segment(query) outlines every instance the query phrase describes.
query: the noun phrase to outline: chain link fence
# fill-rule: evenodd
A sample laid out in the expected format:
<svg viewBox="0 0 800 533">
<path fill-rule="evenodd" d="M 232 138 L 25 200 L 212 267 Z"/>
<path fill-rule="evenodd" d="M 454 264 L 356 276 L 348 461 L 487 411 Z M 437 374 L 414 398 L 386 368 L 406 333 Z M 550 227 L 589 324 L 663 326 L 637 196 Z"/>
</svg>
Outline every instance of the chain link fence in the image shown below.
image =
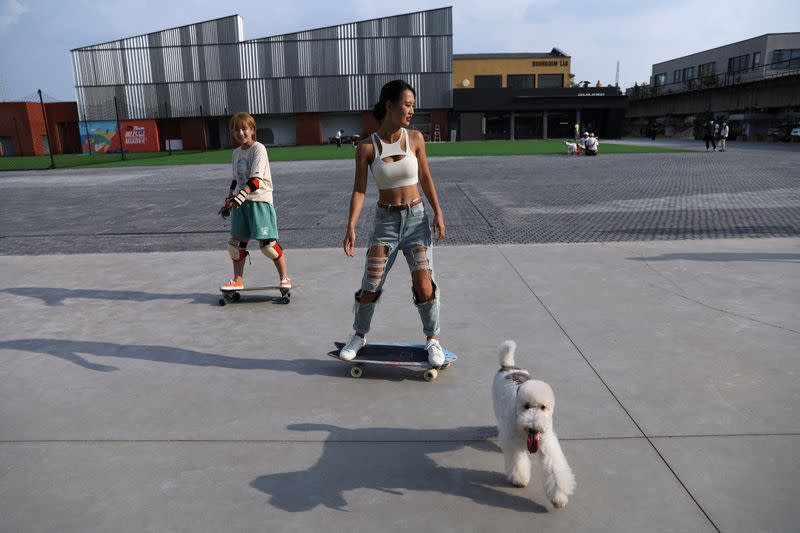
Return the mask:
<svg viewBox="0 0 800 533">
<path fill-rule="evenodd" d="M 166 158 L 176 154 L 187 154 L 204 152 L 209 149 L 208 123 L 200 108 L 179 118 L 167 118 L 156 116 L 152 118 L 132 119 L 120 118 L 116 98 L 96 108 L 86 109 L 80 117 L 76 102 L 63 102 L 40 90 L 12 102 L 0 102 L 0 171 L 40 170 L 79 167 L 141 159 Z M 185 145 L 181 128 L 187 123 L 193 130 L 191 145 Z M 90 117 L 113 117 L 99 120 L 86 119 Z"/>
</svg>

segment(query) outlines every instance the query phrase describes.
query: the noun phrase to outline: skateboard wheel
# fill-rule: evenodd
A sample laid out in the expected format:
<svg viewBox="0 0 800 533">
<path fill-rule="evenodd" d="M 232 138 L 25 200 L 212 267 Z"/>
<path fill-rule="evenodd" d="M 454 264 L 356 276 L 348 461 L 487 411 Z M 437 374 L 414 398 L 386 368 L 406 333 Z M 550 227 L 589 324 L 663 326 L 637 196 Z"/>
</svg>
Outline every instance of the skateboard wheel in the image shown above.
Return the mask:
<svg viewBox="0 0 800 533">
<path fill-rule="evenodd" d="M 360 366 L 355 366 L 351 367 L 350 373 L 353 378 L 360 378 L 363 374 L 363 368 Z"/>
<path fill-rule="evenodd" d="M 425 371 L 424 376 L 425 380 L 429 382 L 434 380 L 436 379 L 438 375 L 438 371 L 436 369 L 432 368 Z"/>
<path fill-rule="evenodd" d="M 290 302 L 290 298 L 287 296 L 285 296 L 281 298 L 281 303 L 285 304 L 289 304 Z"/>
<path fill-rule="evenodd" d="M 220 298 L 218 303 L 219 303 L 220 306 L 225 306 L 226 304 L 225 298 L 223 297 L 224 298 Z"/>
</svg>

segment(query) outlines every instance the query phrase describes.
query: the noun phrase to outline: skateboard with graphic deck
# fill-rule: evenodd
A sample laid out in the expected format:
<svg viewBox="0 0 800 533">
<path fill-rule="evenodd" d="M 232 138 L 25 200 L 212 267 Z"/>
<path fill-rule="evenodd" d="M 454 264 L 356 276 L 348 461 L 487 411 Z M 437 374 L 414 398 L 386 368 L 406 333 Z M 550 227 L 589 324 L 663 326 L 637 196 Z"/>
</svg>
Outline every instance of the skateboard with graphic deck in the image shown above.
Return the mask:
<svg viewBox="0 0 800 533">
<path fill-rule="evenodd" d="M 219 289 L 223 296 L 219 300 L 219 305 L 224 306 L 229 302 L 240 302 L 242 292 L 261 291 L 280 291 L 280 302 L 284 304 L 289 304 L 291 299 L 291 290 L 297 286 L 288 289 L 277 286 L 246 286 L 242 288 L 232 289 Z"/>
<path fill-rule="evenodd" d="M 423 344 L 408 344 L 392 343 L 368 344 L 359 350 L 355 358 L 349 361 L 343 360 L 338 356 L 345 343 L 335 342 L 337 349 L 328 353 L 328 355 L 351 365 L 350 375 L 356 379 L 362 376 L 367 364 L 421 368 L 425 369 L 424 375 L 425 381 L 432 381 L 438 377 L 439 371 L 448 367 L 457 359 L 456 355 L 443 348 L 446 362 L 440 367 L 432 367 L 428 360 L 427 352 Z"/>
</svg>

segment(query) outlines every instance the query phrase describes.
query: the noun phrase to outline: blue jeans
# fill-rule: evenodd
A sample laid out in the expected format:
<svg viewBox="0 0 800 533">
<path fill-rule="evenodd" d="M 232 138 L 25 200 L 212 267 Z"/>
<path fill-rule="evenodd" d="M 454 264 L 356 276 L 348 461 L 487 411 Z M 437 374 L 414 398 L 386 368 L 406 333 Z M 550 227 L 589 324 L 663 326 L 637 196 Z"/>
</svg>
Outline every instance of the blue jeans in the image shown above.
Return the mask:
<svg viewBox="0 0 800 533">
<path fill-rule="evenodd" d="M 392 210 L 376 206 L 375 225 L 370 241 L 360 290 L 356 293 L 354 330 L 365 335 L 369 330 L 376 305 L 386 278 L 396 258 L 399 251 L 403 252 L 411 272 L 429 269 L 435 296 L 430 300 L 421 303 L 412 288 L 413 299 L 421 318 L 425 336 L 437 336 L 439 332 L 439 309 L 440 305 L 439 290 L 435 283 L 434 276 L 432 252 L 432 236 L 429 222 L 423 203 L 419 204 L 404 210 Z M 360 303 L 360 295 L 362 291 L 378 293 L 376 299 L 370 303 Z"/>
</svg>

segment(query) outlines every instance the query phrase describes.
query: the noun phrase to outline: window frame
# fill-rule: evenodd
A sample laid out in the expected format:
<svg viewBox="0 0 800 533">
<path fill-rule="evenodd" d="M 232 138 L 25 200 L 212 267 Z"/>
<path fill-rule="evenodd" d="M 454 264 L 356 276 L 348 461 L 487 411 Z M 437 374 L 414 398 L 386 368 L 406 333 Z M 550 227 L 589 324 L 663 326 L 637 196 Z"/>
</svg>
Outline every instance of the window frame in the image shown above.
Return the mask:
<svg viewBox="0 0 800 533">
<path fill-rule="evenodd" d="M 554 80 L 556 77 L 561 77 L 560 85 L 548 85 L 544 88 L 564 88 L 564 73 L 545 73 L 543 74 L 537 74 L 537 88 L 541 88 L 541 81 L 543 77 L 547 77 L 544 79 L 550 79 L 552 76 Z"/>
<path fill-rule="evenodd" d="M 777 70 L 783 70 L 800 69 L 800 49 L 776 49 L 772 51 L 772 57 L 771 68 Z M 789 55 L 784 60 L 783 55 L 787 54 Z M 782 65 L 778 63 L 784 63 Z"/>
<path fill-rule="evenodd" d="M 701 79 L 706 76 L 714 76 L 716 73 L 716 64 L 715 60 L 710 62 L 698 65 L 698 75 L 697 77 Z M 707 67 L 708 71 L 705 71 Z"/>
<path fill-rule="evenodd" d="M 475 75 L 475 81 L 474 85 L 476 89 L 483 88 L 503 88 L 503 74 L 493 74 L 491 75 Z M 489 86 L 485 85 L 482 86 L 482 82 L 488 81 L 489 80 L 496 80 L 497 85 L 493 84 Z"/>
<path fill-rule="evenodd" d="M 750 68 L 750 53 L 732 57 L 728 58 L 728 69 L 726 73 L 733 74 L 745 71 Z"/>
<path fill-rule="evenodd" d="M 506 87 L 509 88 L 527 89 L 531 88 L 535 88 L 536 82 L 535 78 L 535 74 L 506 74 Z M 530 81 L 530 85 L 512 85 L 512 79 L 519 80 L 523 79 L 526 78 Z"/>
</svg>

